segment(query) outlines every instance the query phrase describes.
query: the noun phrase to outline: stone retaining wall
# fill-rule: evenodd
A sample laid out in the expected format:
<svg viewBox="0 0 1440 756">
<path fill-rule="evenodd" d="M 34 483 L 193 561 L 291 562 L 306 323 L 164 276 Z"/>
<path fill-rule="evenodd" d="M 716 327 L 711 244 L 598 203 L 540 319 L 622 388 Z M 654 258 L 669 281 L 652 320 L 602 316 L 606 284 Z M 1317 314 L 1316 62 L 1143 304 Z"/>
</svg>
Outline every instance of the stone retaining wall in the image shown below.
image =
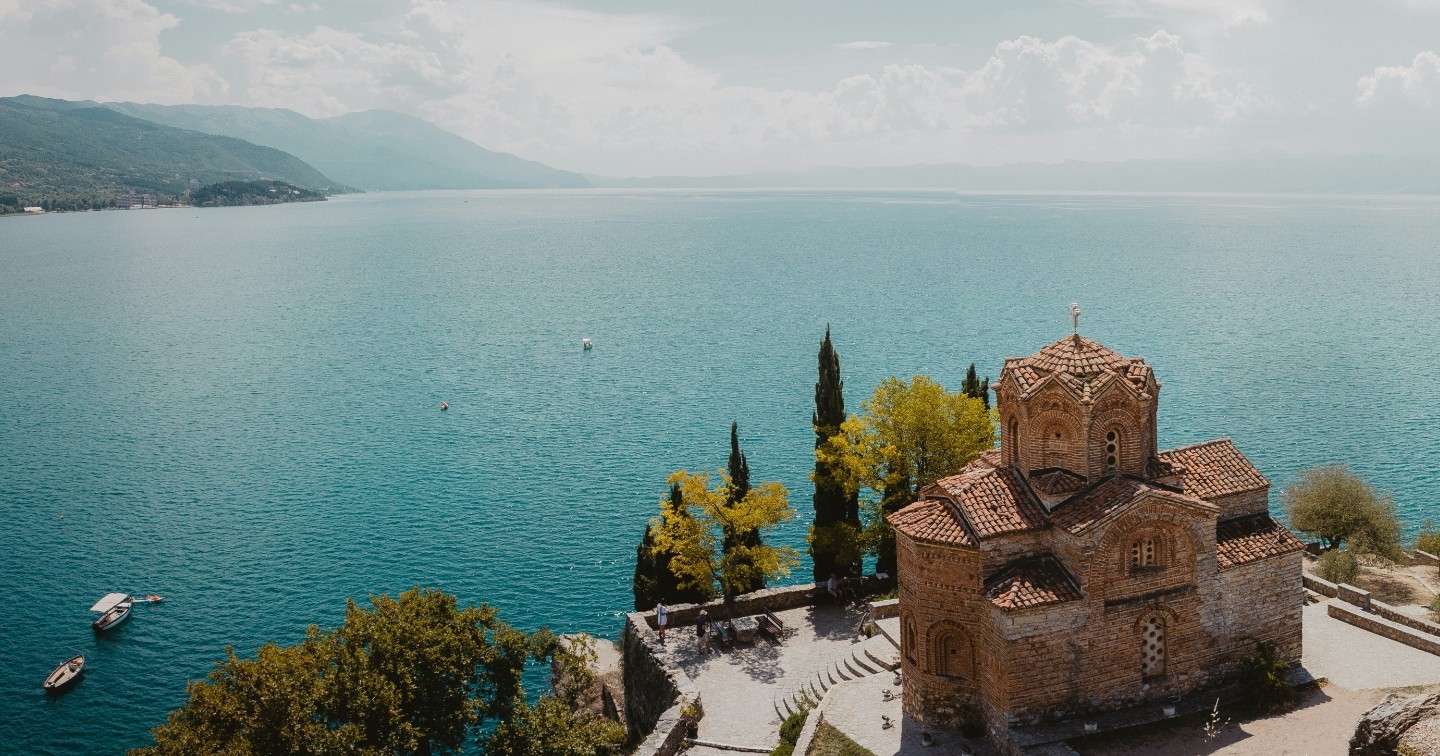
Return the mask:
<svg viewBox="0 0 1440 756">
<path fill-rule="evenodd" d="M 1440 638 L 1440 624 L 1434 623 L 1405 614 L 1392 606 L 1372 599 L 1371 608 L 1376 615 L 1418 631 Z"/>
<path fill-rule="evenodd" d="M 1363 612 L 1357 608 L 1337 603 L 1330 603 L 1327 607 L 1327 614 L 1331 617 L 1363 629 L 1423 651 L 1440 656 L 1440 638 L 1429 637 L 1393 622 Z"/>
<path fill-rule="evenodd" d="M 1412 553 L 1415 562 L 1419 564 L 1434 566 L 1440 566 L 1440 556 L 1435 555 L 1428 552 L 1416 549 Z"/>
<path fill-rule="evenodd" d="M 629 613 L 626 617 L 622 640 L 625 719 L 632 743 L 644 738 L 636 756 L 672 756 L 683 743 L 687 723 L 698 722 L 703 713 L 699 692 L 691 678 L 682 669 L 669 667 L 661 660 L 658 634 L 651 627 L 652 620 L 639 613 Z"/>
<path fill-rule="evenodd" d="M 1370 592 L 1349 584 L 1342 583 L 1337 586 L 1338 598 L 1341 600 L 1354 605 L 1368 612 L 1371 610 L 1371 604 L 1372 600 Z"/>
<path fill-rule="evenodd" d="M 878 620 L 898 617 L 900 609 L 899 604 L 899 598 L 885 600 L 868 602 L 871 620 Z"/>
<path fill-rule="evenodd" d="M 1321 579 L 1309 573 L 1303 575 L 1303 586 L 1314 592 L 1329 597 L 1338 597 L 1338 588 L 1337 584 Z"/>
</svg>

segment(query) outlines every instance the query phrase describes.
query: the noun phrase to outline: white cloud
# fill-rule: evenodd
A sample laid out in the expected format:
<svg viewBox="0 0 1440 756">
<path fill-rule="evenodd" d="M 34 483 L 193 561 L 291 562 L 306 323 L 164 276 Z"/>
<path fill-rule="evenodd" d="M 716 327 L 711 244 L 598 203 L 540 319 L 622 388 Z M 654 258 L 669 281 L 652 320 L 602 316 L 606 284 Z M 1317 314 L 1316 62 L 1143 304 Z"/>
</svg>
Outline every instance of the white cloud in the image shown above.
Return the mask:
<svg viewBox="0 0 1440 756">
<path fill-rule="evenodd" d="M 1360 105 L 1370 107 L 1386 105 L 1406 105 L 1435 110 L 1440 104 L 1440 55 L 1433 51 L 1422 51 L 1415 56 L 1410 66 L 1377 67 L 1371 75 L 1362 77 L 1356 82 L 1359 92 L 1357 101 Z"/>
<path fill-rule="evenodd" d="M 864 40 L 857 40 L 851 42 L 843 43 L 836 45 L 837 49 L 848 50 L 871 50 L 888 48 L 892 46 L 892 43 L 884 41 Z"/>
<path fill-rule="evenodd" d="M 190 5 L 236 14 L 252 12 L 264 6 L 275 5 L 279 0 L 183 0 Z"/>
<path fill-rule="evenodd" d="M 130 99 L 166 103 L 212 101 L 224 95 L 227 86 L 208 65 L 185 65 L 161 52 L 160 35 L 180 24 L 179 19 L 140 0 L 51 0 L 41 3 L 0 3 L 0 50 L 6 51 L 6 82 L 23 85 L 27 93 L 64 98 Z"/>
</svg>

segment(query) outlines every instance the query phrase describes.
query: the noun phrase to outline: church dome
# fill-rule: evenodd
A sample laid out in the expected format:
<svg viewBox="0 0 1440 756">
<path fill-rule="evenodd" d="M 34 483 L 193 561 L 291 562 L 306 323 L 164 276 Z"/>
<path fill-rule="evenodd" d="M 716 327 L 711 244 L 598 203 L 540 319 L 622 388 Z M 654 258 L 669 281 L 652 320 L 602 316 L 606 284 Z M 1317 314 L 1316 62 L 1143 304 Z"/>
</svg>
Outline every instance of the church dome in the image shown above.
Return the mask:
<svg viewBox="0 0 1440 756">
<path fill-rule="evenodd" d="M 1022 397 L 1029 394 L 1048 378 L 1055 376 L 1064 383 L 1083 392 L 1087 388 L 1093 387 L 1102 379 L 1114 374 L 1143 392 L 1151 376 L 1151 369 L 1142 358 L 1127 358 L 1095 341 L 1076 334 L 1048 345 L 1035 354 L 1027 357 L 1006 359 L 1001 378 L 1013 377 Z"/>
</svg>

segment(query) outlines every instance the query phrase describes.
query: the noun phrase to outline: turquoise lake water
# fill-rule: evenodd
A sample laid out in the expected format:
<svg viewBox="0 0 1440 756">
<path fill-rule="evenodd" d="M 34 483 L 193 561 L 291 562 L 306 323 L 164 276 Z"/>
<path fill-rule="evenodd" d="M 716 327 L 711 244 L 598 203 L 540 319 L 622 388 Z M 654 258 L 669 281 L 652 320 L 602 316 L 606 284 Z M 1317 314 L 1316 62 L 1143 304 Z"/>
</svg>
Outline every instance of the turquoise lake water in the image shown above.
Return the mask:
<svg viewBox="0 0 1440 756">
<path fill-rule="evenodd" d="M 815 351 L 828 322 L 833 327 L 852 411 L 882 377 L 926 373 L 955 388 L 971 361 L 993 378 L 1005 357 L 1029 354 L 1069 332 L 1068 303 L 1082 304 L 1081 332 L 1127 355 L 1147 357 L 1163 384 L 1159 423 L 1164 447 L 1230 435 L 1280 489 L 1307 466 L 1343 460 L 1396 497 L 1408 527 L 1435 513 L 1440 462 L 1440 200 L 1401 198 L 978 196 L 933 192 L 459 192 L 367 195 L 278 207 L 68 214 L 0 220 L 0 576 L 8 617 L 0 626 L 0 753 L 114 753 L 149 742 L 148 730 L 183 700 L 184 682 L 204 676 L 227 644 L 248 655 L 264 641 L 295 642 L 309 623 L 338 623 L 347 597 L 439 585 L 469 603 L 488 601 L 517 626 L 615 635 L 630 600 L 634 547 L 671 470 L 722 467 L 734 418 L 756 480 L 782 480 L 801 516 L 775 538 L 799 546 L 809 517 Z M 88 606 L 110 590 L 165 594 L 165 605 L 137 607 L 129 624 L 105 638 L 92 634 Z M 62 699 L 46 698 L 39 685 L 54 664 L 79 651 L 91 658 L 88 678 Z"/>
</svg>

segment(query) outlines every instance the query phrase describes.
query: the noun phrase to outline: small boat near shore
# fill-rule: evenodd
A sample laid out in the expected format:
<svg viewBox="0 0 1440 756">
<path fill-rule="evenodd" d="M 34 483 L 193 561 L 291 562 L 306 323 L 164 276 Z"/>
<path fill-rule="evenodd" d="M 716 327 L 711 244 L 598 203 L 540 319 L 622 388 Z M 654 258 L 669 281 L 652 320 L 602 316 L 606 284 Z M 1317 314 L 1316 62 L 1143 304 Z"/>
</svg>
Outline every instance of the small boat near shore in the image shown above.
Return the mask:
<svg viewBox="0 0 1440 756">
<path fill-rule="evenodd" d="M 77 655 L 61 663 L 48 677 L 42 685 L 47 692 L 58 693 L 66 691 L 78 682 L 84 672 L 85 660 L 83 655 Z"/>
<path fill-rule="evenodd" d="M 98 632 L 108 631 L 118 626 L 129 618 L 134 601 L 133 597 L 124 593 L 111 593 L 104 597 L 91 607 L 91 612 L 99 612 L 101 616 L 92 623 L 92 627 Z"/>
</svg>

